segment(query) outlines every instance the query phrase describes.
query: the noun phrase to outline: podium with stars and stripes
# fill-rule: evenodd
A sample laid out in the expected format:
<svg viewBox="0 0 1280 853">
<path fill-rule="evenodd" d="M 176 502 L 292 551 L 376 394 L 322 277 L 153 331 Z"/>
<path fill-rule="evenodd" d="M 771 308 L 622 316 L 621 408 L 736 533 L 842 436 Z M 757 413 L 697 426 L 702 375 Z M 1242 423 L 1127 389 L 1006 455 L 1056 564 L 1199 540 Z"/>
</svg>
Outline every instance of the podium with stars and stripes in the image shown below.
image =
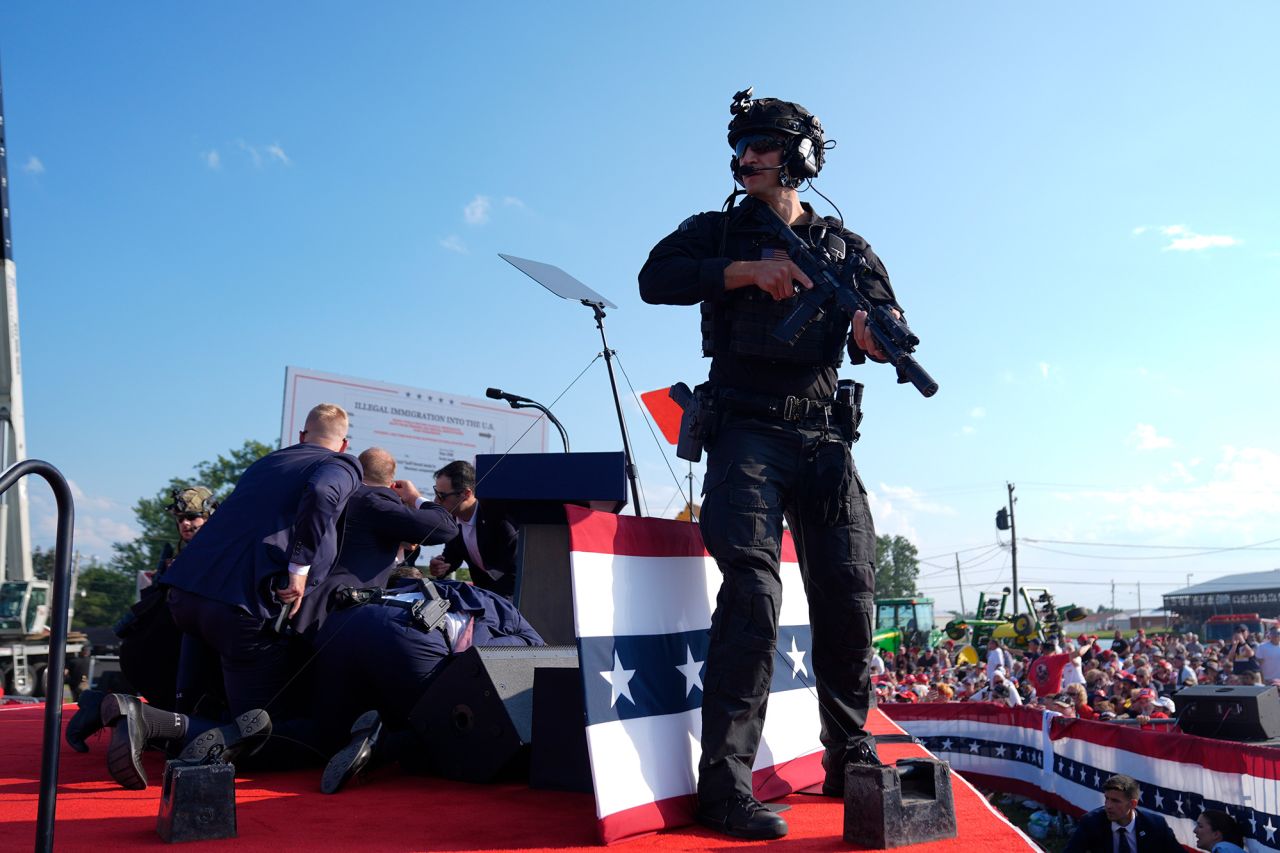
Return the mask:
<svg viewBox="0 0 1280 853">
<path fill-rule="evenodd" d="M 692 804 L 699 754 L 703 671 L 720 572 L 704 548 L 698 526 L 687 522 L 613 515 L 568 506 L 574 622 L 585 704 L 586 730 L 601 840 L 607 843 L 632 835 L 693 822 Z M 793 542 L 784 538 L 781 569 L 784 591 L 779 624 L 778 659 L 774 670 L 763 737 L 754 770 L 754 791 L 761 800 L 774 799 L 822 781 L 817 694 L 810 668 L 811 637 L 806 599 Z"/>
</svg>

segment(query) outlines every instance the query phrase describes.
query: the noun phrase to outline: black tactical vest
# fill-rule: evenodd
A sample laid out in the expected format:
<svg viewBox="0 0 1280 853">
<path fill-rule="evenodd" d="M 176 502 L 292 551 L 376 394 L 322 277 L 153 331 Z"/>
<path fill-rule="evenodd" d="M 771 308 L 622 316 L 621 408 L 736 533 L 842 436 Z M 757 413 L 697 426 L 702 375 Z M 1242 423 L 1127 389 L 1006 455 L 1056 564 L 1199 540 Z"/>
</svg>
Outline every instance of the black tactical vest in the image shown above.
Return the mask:
<svg viewBox="0 0 1280 853">
<path fill-rule="evenodd" d="M 701 302 L 703 356 L 726 355 L 786 364 L 839 367 L 842 361 L 849 328 L 849 317 L 831 299 L 823 315 L 811 322 L 793 343 L 779 341 L 771 333 L 796 306 L 794 299 L 776 300 L 757 287 L 747 287 L 725 293 L 719 300 Z M 729 212 L 729 221 L 722 250 L 724 256 L 738 260 L 761 260 L 771 256 L 786 257 L 785 247 L 754 221 L 743 205 Z"/>
</svg>

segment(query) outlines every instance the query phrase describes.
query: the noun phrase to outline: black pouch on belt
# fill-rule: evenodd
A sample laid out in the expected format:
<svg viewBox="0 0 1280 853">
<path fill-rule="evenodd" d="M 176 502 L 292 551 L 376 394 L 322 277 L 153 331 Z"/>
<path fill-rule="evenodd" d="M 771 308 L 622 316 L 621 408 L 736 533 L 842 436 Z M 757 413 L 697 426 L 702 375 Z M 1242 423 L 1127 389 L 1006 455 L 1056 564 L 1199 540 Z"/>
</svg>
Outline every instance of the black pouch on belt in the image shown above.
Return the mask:
<svg viewBox="0 0 1280 853">
<path fill-rule="evenodd" d="M 850 517 L 849 496 L 853 478 L 852 460 L 848 447 L 844 442 L 831 440 L 818 443 L 813 452 L 809 481 L 806 486 L 807 498 L 812 508 L 826 526 L 837 526 L 849 523 Z"/>
</svg>

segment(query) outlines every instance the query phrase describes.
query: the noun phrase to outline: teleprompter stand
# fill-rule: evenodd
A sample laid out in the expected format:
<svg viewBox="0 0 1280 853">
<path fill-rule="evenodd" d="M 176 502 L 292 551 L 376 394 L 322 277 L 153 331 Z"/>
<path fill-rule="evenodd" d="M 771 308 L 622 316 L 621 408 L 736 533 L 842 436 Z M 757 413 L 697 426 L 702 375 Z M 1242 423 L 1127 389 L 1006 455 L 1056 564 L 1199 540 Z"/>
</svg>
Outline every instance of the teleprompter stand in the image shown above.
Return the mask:
<svg viewBox="0 0 1280 853">
<path fill-rule="evenodd" d="M 548 264 L 499 253 L 499 257 L 511 264 L 557 296 L 578 302 L 592 309 L 602 342 L 603 352 L 622 438 L 626 473 L 634 499 L 634 511 L 637 516 L 642 515 L 636 469 L 612 362 L 614 351 L 609 348 L 604 329 L 605 308 L 617 308 L 614 304 L 558 267 Z"/>
</svg>

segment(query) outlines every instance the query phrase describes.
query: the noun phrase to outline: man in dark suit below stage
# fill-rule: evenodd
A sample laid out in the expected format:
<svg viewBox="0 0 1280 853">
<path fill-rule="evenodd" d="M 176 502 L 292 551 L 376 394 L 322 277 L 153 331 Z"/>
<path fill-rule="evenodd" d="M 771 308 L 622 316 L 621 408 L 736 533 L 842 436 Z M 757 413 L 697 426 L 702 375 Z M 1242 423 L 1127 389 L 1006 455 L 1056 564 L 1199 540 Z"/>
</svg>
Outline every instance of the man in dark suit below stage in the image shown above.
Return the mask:
<svg viewBox="0 0 1280 853">
<path fill-rule="evenodd" d="M 392 571 L 401 560 L 402 546 L 443 544 L 451 540 L 458 534 L 458 524 L 447 509 L 422 497 L 415 485 L 409 480 L 396 480 L 396 461 L 388 451 L 374 447 L 361 452 L 359 460 L 363 473 L 362 484 L 348 502 L 341 551 L 334 567 L 325 580 L 308 593 L 298 614 L 293 621 L 295 629 L 309 636 L 325 620 L 331 592 L 341 587 L 364 588 L 387 586 Z"/>
<path fill-rule="evenodd" d="M 1063 853 L 1181 853 L 1182 848 L 1164 818 L 1153 812 L 1138 807 L 1140 792 L 1138 783 L 1130 777 L 1118 774 L 1110 777 L 1103 783 L 1104 805 L 1082 816 Z"/>
<path fill-rule="evenodd" d="M 446 545 L 442 554 L 430 561 L 429 574 L 438 580 L 452 573 L 464 562 L 470 567 L 472 580 L 475 585 L 510 599 L 514 594 L 516 575 L 516 551 L 517 533 L 514 525 L 500 514 L 485 509 L 475 497 L 476 476 L 474 466 L 458 459 L 436 472 L 435 496 L 437 503 L 449 510 L 459 522 L 460 532 Z"/>
</svg>

